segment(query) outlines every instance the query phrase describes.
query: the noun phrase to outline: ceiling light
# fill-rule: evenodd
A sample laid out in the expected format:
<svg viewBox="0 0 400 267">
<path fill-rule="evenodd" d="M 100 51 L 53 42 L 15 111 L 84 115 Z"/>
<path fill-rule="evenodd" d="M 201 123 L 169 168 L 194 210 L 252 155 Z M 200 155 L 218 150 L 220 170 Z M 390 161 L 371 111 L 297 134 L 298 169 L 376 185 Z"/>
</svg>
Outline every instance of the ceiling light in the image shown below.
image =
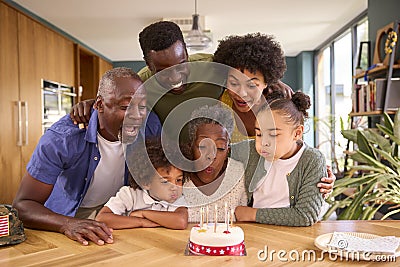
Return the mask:
<svg viewBox="0 0 400 267">
<path fill-rule="evenodd" d="M 185 40 L 186 46 L 189 51 L 199 51 L 204 50 L 211 46 L 212 42 L 211 38 L 204 34 L 202 30 L 199 26 L 199 15 L 197 12 L 197 0 L 195 0 L 195 14 L 192 15 L 193 21 L 192 28 L 187 34 L 185 38 Z"/>
</svg>

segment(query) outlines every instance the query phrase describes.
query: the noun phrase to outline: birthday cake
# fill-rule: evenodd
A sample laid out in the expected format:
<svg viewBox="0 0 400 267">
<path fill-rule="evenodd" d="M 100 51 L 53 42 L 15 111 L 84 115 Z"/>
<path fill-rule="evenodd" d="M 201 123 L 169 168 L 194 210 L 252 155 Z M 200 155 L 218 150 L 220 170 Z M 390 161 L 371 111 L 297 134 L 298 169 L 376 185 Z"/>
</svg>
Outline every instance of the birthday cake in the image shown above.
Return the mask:
<svg viewBox="0 0 400 267">
<path fill-rule="evenodd" d="M 215 228 L 214 222 L 208 224 L 204 224 L 201 228 L 200 225 L 194 226 L 191 230 L 189 241 L 189 251 L 196 255 L 221 256 L 240 256 L 245 255 L 244 234 L 243 230 L 238 226 L 228 226 L 224 223 L 218 223 Z"/>
</svg>

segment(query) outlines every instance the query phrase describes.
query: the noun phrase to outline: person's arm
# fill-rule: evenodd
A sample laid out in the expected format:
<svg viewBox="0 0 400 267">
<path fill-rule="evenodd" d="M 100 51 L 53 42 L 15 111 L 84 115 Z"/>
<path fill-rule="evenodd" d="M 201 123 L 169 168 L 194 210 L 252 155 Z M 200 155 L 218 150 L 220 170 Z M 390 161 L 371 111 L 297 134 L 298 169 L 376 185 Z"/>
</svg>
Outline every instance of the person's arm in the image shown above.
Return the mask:
<svg viewBox="0 0 400 267">
<path fill-rule="evenodd" d="M 319 151 L 318 155 L 308 159 L 302 163 L 307 165 L 301 175 L 304 175 L 303 183 L 300 185 L 298 197 L 294 206 L 282 208 L 261 208 L 257 209 L 248 207 L 237 207 L 235 211 L 235 215 L 238 221 L 249 221 L 269 224 L 293 226 L 308 226 L 313 224 L 318 221 L 319 213 L 324 200 L 315 184 L 322 177 L 326 175 L 326 167 L 323 155 Z"/>
<path fill-rule="evenodd" d="M 88 124 L 90 119 L 91 113 L 91 109 L 95 103 L 95 99 L 89 99 L 76 103 L 71 109 L 70 115 L 71 119 L 74 123 L 74 124 L 78 124 L 83 123 L 86 127 Z"/>
<path fill-rule="evenodd" d="M 186 207 L 179 207 L 174 211 L 173 212 L 167 211 L 145 210 L 141 210 L 139 211 L 143 217 L 144 218 L 152 221 L 160 225 L 161 226 L 172 229 L 176 229 L 178 230 L 185 229 L 187 228 L 188 220 L 188 211 Z"/>
<path fill-rule="evenodd" d="M 231 156 L 232 158 L 241 162 L 245 165 L 246 170 L 245 175 L 248 185 L 249 184 L 257 166 L 257 163 L 259 159 L 259 156 L 255 149 L 255 144 L 254 140 L 247 140 L 237 143 L 231 144 Z M 327 166 L 327 172 L 328 176 L 321 177 L 319 184 L 318 182 L 316 186 L 320 189 L 319 190 L 325 200 L 329 196 L 332 191 L 336 177 L 332 172 L 330 166 Z"/>
<path fill-rule="evenodd" d="M 116 214 L 114 214 L 110 208 L 106 206 L 104 206 L 99 212 L 97 216 L 96 217 L 96 221 L 102 222 L 106 224 L 114 229 L 121 229 L 138 228 L 142 227 L 145 228 L 156 227 L 160 226 L 160 225 L 148 219 L 135 216 L 127 216 Z"/>
<path fill-rule="evenodd" d="M 31 176 L 29 173 L 26 173 L 22 179 L 19 189 L 13 202 L 13 207 L 17 209 L 19 216 L 25 227 L 45 230 L 59 232 L 64 234 L 71 239 L 79 242 L 84 245 L 88 245 L 88 241 L 91 241 L 99 245 L 103 245 L 105 243 L 113 243 L 112 234 L 112 229 L 108 228 L 106 224 L 87 219 L 80 219 L 66 216 L 55 213 L 45 207 L 44 204 L 47 199 L 50 195 L 53 189 L 53 185 L 47 184 L 40 181 Z"/>
</svg>

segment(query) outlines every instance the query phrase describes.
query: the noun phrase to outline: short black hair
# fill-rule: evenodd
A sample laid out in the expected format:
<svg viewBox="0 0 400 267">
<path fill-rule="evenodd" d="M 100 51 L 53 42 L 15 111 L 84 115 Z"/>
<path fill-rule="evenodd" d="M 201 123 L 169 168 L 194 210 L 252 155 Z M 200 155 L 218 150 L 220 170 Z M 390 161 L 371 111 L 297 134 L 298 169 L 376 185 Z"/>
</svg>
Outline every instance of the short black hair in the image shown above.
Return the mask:
<svg viewBox="0 0 400 267">
<path fill-rule="evenodd" d="M 152 24 L 144 28 L 139 34 L 139 41 L 143 54 L 143 55 L 146 60 L 148 52 L 152 50 L 156 51 L 160 51 L 168 48 L 178 41 L 181 41 L 185 47 L 185 44 L 182 32 L 178 25 L 170 21 L 160 21 Z"/>
<path fill-rule="evenodd" d="M 270 84 L 275 83 L 283 77 L 283 75 L 286 70 L 286 64 L 283 51 L 279 43 L 275 41 L 273 36 L 259 33 L 253 33 L 242 36 L 234 35 L 228 36 L 221 40 L 214 55 L 214 62 L 224 64 L 242 71 L 246 69 L 253 73 L 260 71 L 264 77 L 265 83 Z"/>
<path fill-rule="evenodd" d="M 141 187 L 150 183 L 152 178 L 156 175 L 157 168 L 165 168 L 169 171 L 171 167 L 175 166 L 170 162 L 165 153 L 165 150 L 168 150 L 168 153 L 177 154 L 179 148 L 175 148 L 167 143 L 162 143 L 160 138 L 156 137 L 151 138 L 146 138 L 144 143 L 144 147 L 133 145 L 127 148 L 126 156 L 126 160 L 130 171 L 129 180 L 129 184 L 133 189 L 137 189 Z"/>
</svg>

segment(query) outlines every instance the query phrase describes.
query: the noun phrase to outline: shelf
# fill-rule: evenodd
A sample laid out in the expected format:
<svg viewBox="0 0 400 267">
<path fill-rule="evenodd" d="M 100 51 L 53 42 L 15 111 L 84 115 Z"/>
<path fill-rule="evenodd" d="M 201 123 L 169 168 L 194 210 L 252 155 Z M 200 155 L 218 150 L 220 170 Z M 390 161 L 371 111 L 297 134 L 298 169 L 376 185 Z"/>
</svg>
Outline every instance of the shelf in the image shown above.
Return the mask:
<svg viewBox="0 0 400 267">
<path fill-rule="evenodd" d="M 383 112 L 379 110 L 380 111 L 376 111 L 360 112 L 353 112 L 349 114 L 350 117 L 361 116 L 378 116 L 383 114 Z M 394 110 L 389 110 L 385 112 L 388 114 L 394 114 L 397 112 Z"/>
<path fill-rule="evenodd" d="M 378 66 L 368 71 L 368 76 L 372 76 L 382 73 L 380 72 L 385 72 L 388 68 L 388 66 Z M 359 79 L 364 77 L 365 75 L 365 71 L 361 73 L 354 76 L 352 76 L 356 79 Z M 393 69 L 400 69 L 400 64 L 394 64 L 393 67 Z"/>
</svg>

